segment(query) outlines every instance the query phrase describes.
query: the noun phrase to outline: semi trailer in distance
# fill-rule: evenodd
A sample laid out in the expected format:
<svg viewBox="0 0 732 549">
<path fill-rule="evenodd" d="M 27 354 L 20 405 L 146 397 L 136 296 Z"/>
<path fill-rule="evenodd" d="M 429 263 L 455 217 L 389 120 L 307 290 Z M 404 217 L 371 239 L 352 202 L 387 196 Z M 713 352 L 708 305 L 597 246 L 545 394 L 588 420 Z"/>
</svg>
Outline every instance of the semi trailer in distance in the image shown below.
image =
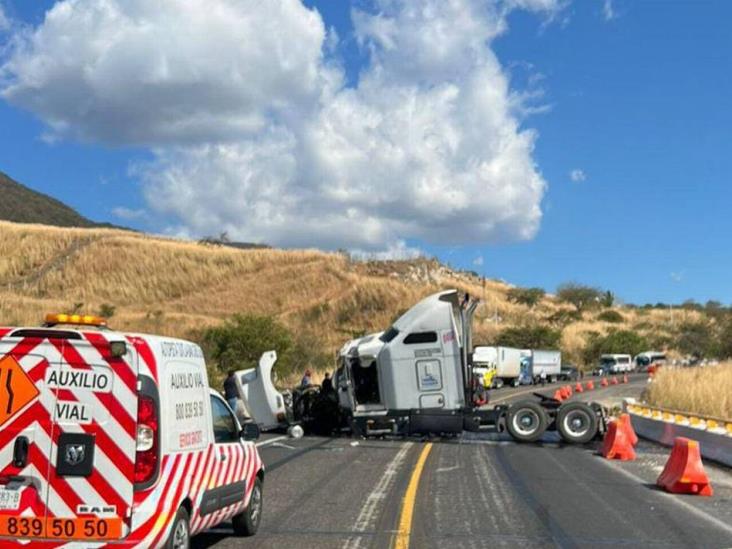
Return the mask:
<svg viewBox="0 0 732 549">
<path fill-rule="evenodd" d="M 542 382 L 542 373 L 544 373 L 546 382 L 554 383 L 559 380 L 561 374 L 562 362 L 562 356 L 560 351 L 552 350 L 530 350 L 528 356 L 523 359 L 528 362 L 526 368 L 529 377 L 534 384 Z"/>
</svg>

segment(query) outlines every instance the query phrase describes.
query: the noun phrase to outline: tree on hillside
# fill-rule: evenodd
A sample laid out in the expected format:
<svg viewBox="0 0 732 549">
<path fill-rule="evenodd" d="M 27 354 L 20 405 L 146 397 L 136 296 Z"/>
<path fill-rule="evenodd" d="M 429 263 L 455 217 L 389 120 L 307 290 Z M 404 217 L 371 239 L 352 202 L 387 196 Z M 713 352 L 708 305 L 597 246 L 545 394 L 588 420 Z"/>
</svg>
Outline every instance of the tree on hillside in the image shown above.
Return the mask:
<svg viewBox="0 0 732 549">
<path fill-rule="evenodd" d="M 596 364 L 602 354 L 629 354 L 633 356 L 648 350 L 648 342 L 643 336 L 632 330 L 614 330 L 603 336 L 596 333 L 590 334 L 587 343 L 583 352 L 583 357 L 586 364 Z"/>
<path fill-rule="evenodd" d="M 516 287 L 508 290 L 507 293 L 507 299 L 515 303 L 526 305 L 533 308 L 545 295 L 545 290 L 538 287 L 524 288 Z"/>
<path fill-rule="evenodd" d="M 558 348 L 561 338 L 561 332 L 545 326 L 518 326 L 504 329 L 498 336 L 496 340 L 496 345 L 524 349 L 553 349 Z"/>
<path fill-rule="evenodd" d="M 714 327 L 709 323 L 705 321 L 698 322 L 685 322 L 678 326 L 676 333 L 676 340 L 675 345 L 678 350 L 685 354 L 700 357 L 717 357 L 720 353 L 720 345 L 715 336 Z"/>
<path fill-rule="evenodd" d="M 612 308 L 615 303 L 616 299 L 614 293 L 607 289 L 602 295 L 600 299 L 601 305 L 606 308 Z"/>
<path fill-rule="evenodd" d="M 717 349 L 719 358 L 726 359 L 732 358 L 732 320 L 728 319 L 721 327 L 719 334 L 718 344 Z"/>
<path fill-rule="evenodd" d="M 299 333 L 296 337 L 274 317 L 246 314 L 233 316 L 221 325 L 206 329 L 199 338 L 207 355 L 216 362 L 218 367 L 214 374 L 214 379 L 219 380 L 226 371 L 257 367 L 261 354 L 272 349 L 277 352 L 278 358 L 275 369 L 279 376 L 284 377 L 300 372 L 308 367 L 318 369 L 328 367 L 330 360 L 322 350 L 322 344 L 313 334 Z"/>
<path fill-rule="evenodd" d="M 572 305 L 579 311 L 598 307 L 602 302 L 604 295 L 602 291 L 594 287 L 569 282 L 559 286 L 557 290 L 557 297 L 562 301 Z"/>
</svg>

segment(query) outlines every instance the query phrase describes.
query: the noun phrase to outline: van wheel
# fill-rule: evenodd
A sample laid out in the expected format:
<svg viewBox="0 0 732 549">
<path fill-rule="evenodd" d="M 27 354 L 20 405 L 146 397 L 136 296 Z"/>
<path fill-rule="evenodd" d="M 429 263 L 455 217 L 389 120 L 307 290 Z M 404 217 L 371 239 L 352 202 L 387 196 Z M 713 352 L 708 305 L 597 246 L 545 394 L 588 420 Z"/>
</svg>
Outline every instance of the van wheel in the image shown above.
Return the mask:
<svg viewBox="0 0 732 549">
<path fill-rule="evenodd" d="M 548 427 L 548 419 L 544 410 L 540 405 L 533 401 L 521 401 L 511 406 L 508 411 L 506 418 L 506 427 L 510 435 L 516 440 L 520 442 L 534 442 L 540 439 Z"/>
<path fill-rule="evenodd" d="M 597 416 L 592 408 L 584 402 L 570 402 L 560 406 L 557 416 L 557 429 L 565 442 L 580 444 L 585 444 L 594 439 L 597 434 L 599 425 Z"/>
<path fill-rule="evenodd" d="M 165 545 L 165 549 L 189 549 L 190 545 L 190 531 L 189 520 L 190 520 L 188 512 L 184 507 L 181 507 L 176 514 L 171 531 L 170 535 Z"/>
<path fill-rule="evenodd" d="M 255 535 L 259 527 L 261 520 L 263 508 L 263 495 L 261 478 L 256 478 L 247 508 L 241 513 L 233 517 L 232 521 L 234 533 L 238 536 L 251 536 Z"/>
</svg>

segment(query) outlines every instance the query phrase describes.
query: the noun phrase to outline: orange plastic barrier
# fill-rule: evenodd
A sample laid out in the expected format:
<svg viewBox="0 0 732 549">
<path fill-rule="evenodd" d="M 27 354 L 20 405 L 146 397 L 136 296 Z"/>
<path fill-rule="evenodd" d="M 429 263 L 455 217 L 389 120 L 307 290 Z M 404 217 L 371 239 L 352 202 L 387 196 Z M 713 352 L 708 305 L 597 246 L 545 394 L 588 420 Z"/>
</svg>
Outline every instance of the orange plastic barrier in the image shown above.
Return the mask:
<svg viewBox="0 0 732 549">
<path fill-rule="evenodd" d="M 589 390 L 594 390 L 595 386 L 594 385 L 594 381 L 591 380 L 586 383 L 586 389 Z"/>
<path fill-rule="evenodd" d="M 674 445 L 668 461 L 663 471 L 657 480 L 657 485 L 672 493 L 693 494 L 704 496 L 713 496 L 713 490 L 702 464 L 698 442 L 684 437 L 677 437 L 674 441 Z"/>
<path fill-rule="evenodd" d="M 636 454 L 625 430 L 616 419 L 609 423 L 608 428 L 603 441 L 602 454 L 606 459 L 615 459 L 623 461 L 631 461 L 636 459 Z"/>
<path fill-rule="evenodd" d="M 638 438 L 633 428 L 630 415 L 626 413 L 620 415 L 619 421 L 620 425 L 625 431 L 632 446 L 635 447 L 638 443 Z"/>
<path fill-rule="evenodd" d="M 579 382 L 577 382 L 574 389 L 576 393 L 580 393 L 584 391 L 584 390 L 581 383 Z"/>
</svg>

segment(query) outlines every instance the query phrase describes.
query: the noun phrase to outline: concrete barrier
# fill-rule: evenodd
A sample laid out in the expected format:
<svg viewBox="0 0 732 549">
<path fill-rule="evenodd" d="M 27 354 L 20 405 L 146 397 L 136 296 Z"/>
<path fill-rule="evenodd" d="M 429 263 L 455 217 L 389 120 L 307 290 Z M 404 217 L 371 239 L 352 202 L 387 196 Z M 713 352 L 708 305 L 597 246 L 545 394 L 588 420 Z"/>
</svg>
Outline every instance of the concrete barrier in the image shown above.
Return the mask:
<svg viewBox="0 0 732 549">
<path fill-rule="evenodd" d="M 676 437 L 685 437 L 699 442 L 702 456 L 707 459 L 732 467 L 732 422 L 718 418 L 705 417 L 687 413 L 655 407 L 639 403 L 632 399 L 624 399 L 623 410 L 630 415 L 632 425 L 638 436 L 660 443 L 666 446 L 673 446 Z"/>
</svg>

